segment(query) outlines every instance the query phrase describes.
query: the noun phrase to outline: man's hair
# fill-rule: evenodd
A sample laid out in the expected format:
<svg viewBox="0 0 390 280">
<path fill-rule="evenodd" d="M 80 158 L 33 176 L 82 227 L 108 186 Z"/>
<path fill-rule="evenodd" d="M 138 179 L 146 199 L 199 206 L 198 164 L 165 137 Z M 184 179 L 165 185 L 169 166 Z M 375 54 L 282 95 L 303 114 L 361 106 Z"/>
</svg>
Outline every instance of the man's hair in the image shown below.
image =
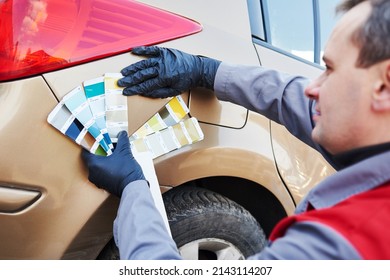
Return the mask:
<svg viewBox="0 0 390 280">
<path fill-rule="evenodd" d="M 363 2 L 368 1 L 366 0 L 344 0 L 346 1 L 342 1 L 336 8 L 336 11 L 341 13 L 342 12 L 346 12 L 351 9 L 355 6 Z"/>
<path fill-rule="evenodd" d="M 390 0 L 344 0 L 337 8 L 337 12 L 345 12 L 351 9 L 355 6 L 366 1 L 370 3 L 372 8 L 371 13 L 365 23 L 364 23 L 356 30 L 352 36 L 352 40 L 360 49 L 359 56 L 357 62 L 357 66 L 364 68 L 371 66 L 377 63 L 390 58 Z"/>
</svg>

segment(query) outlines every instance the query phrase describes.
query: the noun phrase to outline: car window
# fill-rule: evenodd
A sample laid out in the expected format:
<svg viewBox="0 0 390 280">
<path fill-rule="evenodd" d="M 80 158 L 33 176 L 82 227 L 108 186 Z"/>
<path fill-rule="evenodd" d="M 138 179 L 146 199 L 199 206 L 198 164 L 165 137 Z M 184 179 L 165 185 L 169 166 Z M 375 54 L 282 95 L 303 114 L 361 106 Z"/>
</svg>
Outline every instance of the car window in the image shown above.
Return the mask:
<svg viewBox="0 0 390 280">
<path fill-rule="evenodd" d="M 319 13 L 321 25 L 320 24 L 321 44 L 321 49 L 322 51 L 321 56 L 322 58 L 323 51 L 327 41 L 334 26 L 336 22 L 339 18 L 340 17 L 335 14 L 335 8 L 340 1 L 338 0 L 320 0 L 319 3 Z"/>
<path fill-rule="evenodd" d="M 269 40 L 268 42 L 275 46 L 306 59 L 310 61 L 314 61 L 314 26 L 312 0 L 296 0 L 293 2 L 288 2 L 284 0 L 264 0 L 264 6 L 268 7 L 268 11 L 269 29 Z M 286 5 L 286 3 L 293 3 L 293 5 Z"/>
<path fill-rule="evenodd" d="M 340 0 L 297 0 L 293 1 L 283 0 L 248 0 L 248 6 L 253 39 L 258 43 L 265 43 L 288 54 L 314 63 L 321 64 L 323 51 L 327 40 L 334 25 L 338 18 L 335 12 L 335 8 Z"/>
</svg>

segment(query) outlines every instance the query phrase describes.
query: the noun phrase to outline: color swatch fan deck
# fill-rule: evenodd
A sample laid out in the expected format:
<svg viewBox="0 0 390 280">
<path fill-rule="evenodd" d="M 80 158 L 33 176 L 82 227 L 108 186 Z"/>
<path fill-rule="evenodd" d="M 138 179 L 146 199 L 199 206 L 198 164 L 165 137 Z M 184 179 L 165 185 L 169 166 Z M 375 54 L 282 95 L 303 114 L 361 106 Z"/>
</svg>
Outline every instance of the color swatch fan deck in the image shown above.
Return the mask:
<svg viewBox="0 0 390 280">
<path fill-rule="evenodd" d="M 47 119 L 49 123 L 63 134 L 85 149 L 97 155 L 111 155 L 114 149 L 114 145 L 117 141 L 117 134 L 122 130 L 128 131 L 127 97 L 122 94 L 123 89 L 117 85 L 117 80 L 123 77 L 120 73 L 108 73 L 101 77 L 85 81 L 66 95 L 51 112 Z M 133 134 L 129 138 L 133 152 L 151 152 L 154 158 L 204 139 L 204 135 L 196 118 L 188 116 L 189 110 L 181 96 L 174 97 Z"/>
</svg>

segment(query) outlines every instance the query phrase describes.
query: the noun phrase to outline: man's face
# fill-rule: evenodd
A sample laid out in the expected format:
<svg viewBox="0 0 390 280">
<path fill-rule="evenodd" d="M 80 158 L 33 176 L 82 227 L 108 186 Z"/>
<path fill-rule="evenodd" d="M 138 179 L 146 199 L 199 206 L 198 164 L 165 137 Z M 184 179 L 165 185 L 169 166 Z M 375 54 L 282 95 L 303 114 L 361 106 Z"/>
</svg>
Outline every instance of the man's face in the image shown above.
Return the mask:
<svg viewBox="0 0 390 280">
<path fill-rule="evenodd" d="M 351 36 L 353 33 L 367 18 L 371 11 L 371 6 L 367 1 L 355 7 L 344 15 L 332 33 L 325 50 L 324 55 L 324 61 L 327 66 L 326 71 L 309 85 L 305 90 L 305 94 L 310 98 L 316 100 L 316 112 L 313 118 L 316 125 L 312 132 L 313 140 L 320 144 L 331 153 L 335 154 L 366 145 L 366 135 L 374 125 L 370 121 L 370 101 L 374 78 L 372 67 L 365 69 L 356 66 L 359 50 L 357 46 L 352 43 Z"/>
</svg>

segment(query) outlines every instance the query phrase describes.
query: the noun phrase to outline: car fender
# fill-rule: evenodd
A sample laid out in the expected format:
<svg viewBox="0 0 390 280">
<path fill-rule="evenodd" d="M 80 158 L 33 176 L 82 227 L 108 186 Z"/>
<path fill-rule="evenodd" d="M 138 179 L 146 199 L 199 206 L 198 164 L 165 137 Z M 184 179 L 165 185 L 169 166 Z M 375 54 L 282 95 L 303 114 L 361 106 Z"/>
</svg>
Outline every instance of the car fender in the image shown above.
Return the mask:
<svg viewBox="0 0 390 280">
<path fill-rule="evenodd" d="M 278 174 L 274 161 L 268 128 L 270 121 L 257 114 L 250 113 L 248 119 L 248 124 L 237 133 L 237 129 L 232 129 L 215 125 L 205 124 L 200 123 L 205 135 L 204 140 L 155 159 L 155 167 L 159 182 L 163 186 L 176 187 L 193 180 L 218 176 L 227 176 L 245 179 L 254 182 L 260 187 L 266 187 L 285 207 L 286 213 L 291 214 L 295 208 L 295 204 L 288 190 L 283 183 Z M 252 137 L 245 137 L 250 129 Z"/>
</svg>

